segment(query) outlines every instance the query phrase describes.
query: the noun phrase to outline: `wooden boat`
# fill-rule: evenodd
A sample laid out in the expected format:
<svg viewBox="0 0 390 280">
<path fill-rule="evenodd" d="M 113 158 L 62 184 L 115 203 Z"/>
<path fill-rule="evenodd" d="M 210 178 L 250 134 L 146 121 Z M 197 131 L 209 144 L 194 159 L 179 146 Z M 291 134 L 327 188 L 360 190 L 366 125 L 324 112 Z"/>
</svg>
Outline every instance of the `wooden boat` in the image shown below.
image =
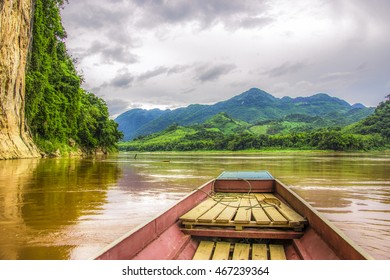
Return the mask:
<svg viewBox="0 0 390 280">
<path fill-rule="evenodd" d="M 208 182 L 185 197 L 165 212 L 154 219 L 124 235 L 123 237 L 111 244 L 96 256 L 95 259 L 125 259 L 142 260 L 155 259 L 159 260 L 174 259 L 232 259 L 236 260 L 277 259 L 318 259 L 322 260 L 333 259 L 371 259 L 373 258 L 346 236 L 306 202 L 267 171 L 256 172 L 224 172 L 217 178 Z"/>
</svg>

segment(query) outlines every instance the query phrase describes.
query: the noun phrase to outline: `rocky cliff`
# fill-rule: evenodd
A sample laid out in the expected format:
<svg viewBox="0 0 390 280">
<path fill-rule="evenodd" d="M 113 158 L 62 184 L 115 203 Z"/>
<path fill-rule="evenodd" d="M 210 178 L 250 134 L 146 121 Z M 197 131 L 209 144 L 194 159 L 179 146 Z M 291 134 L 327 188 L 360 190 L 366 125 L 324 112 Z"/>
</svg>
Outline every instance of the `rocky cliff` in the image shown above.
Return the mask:
<svg viewBox="0 0 390 280">
<path fill-rule="evenodd" d="M 33 142 L 25 122 L 25 72 L 26 62 L 30 39 L 31 31 L 32 0 L 0 0 L 0 159 L 39 157 L 40 155 L 39 151 Z"/>
</svg>

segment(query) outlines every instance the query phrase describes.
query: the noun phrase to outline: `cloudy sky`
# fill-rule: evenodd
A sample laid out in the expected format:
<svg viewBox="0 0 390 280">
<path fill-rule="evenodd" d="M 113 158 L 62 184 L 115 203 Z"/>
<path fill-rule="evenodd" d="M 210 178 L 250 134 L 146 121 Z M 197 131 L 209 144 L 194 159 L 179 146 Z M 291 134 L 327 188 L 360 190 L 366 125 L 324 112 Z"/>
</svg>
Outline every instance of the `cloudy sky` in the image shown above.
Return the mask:
<svg viewBox="0 0 390 280">
<path fill-rule="evenodd" d="M 307 96 L 322 92 L 344 99 L 351 104 L 360 102 L 368 106 L 376 106 L 390 91 L 390 1 L 384 0 L 239 0 L 70 0 L 62 11 L 63 23 L 68 35 L 66 42 L 71 55 L 78 59 L 77 68 L 83 75 L 85 80 L 84 88 L 105 99 L 113 116 L 132 108 L 174 108 L 186 106 L 193 103 L 209 104 L 230 98 L 253 87 L 262 89 L 277 97 L 290 96 Z"/>
</svg>

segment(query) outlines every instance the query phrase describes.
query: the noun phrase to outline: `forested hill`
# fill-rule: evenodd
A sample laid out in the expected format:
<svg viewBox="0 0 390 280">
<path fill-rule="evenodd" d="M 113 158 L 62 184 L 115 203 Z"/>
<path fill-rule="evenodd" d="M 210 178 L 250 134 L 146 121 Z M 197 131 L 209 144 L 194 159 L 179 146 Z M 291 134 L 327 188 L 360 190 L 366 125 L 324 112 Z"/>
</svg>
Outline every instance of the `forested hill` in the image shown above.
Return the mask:
<svg viewBox="0 0 390 280">
<path fill-rule="evenodd" d="M 386 101 L 380 103 L 375 110 L 374 114 L 364 119 L 359 122 L 348 127 L 345 130 L 349 132 L 362 134 L 365 135 L 379 134 L 389 142 L 390 140 L 390 95 L 388 95 Z"/>
<path fill-rule="evenodd" d="M 390 144 L 390 100 L 381 103 L 376 109 L 374 114 L 359 122 L 343 128 L 331 126 L 330 121 L 317 116 L 310 116 L 298 114 L 288 115 L 284 119 L 264 121 L 252 124 L 234 119 L 225 113 L 219 113 L 200 125 L 184 126 L 173 124 L 161 132 L 156 133 L 146 136 L 141 136 L 131 141 L 120 143 L 119 149 L 127 151 L 163 151 L 224 150 L 282 149 L 314 149 L 343 151 L 348 150 L 361 150 L 388 149 Z"/>
<path fill-rule="evenodd" d="M 82 79 L 75 69 L 73 58 L 68 54 L 65 43 L 66 33 L 61 22 L 60 9 L 64 4 L 64 0 L 34 0 L 33 34 L 32 43 L 28 58 L 26 80 L 26 118 L 35 142 L 42 151 L 46 153 L 60 152 L 65 153 L 81 148 L 84 152 L 92 152 L 98 150 L 107 151 L 115 148 L 116 144 L 122 135 L 118 130 L 115 122 L 109 119 L 108 109 L 104 101 L 93 94 L 85 91 L 81 86 Z"/>
<path fill-rule="evenodd" d="M 374 110 L 373 108 L 367 108 L 360 104 L 351 105 L 345 101 L 328 95 L 323 93 L 307 97 L 290 98 L 292 97 L 277 98 L 266 92 L 256 88 L 253 88 L 226 101 L 222 101 L 212 105 L 191 105 L 187 107 L 174 110 L 161 111 L 156 109 L 154 110 L 147 110 L 135 109 L 128 111 L 117 117 L 115 121 L 119 124 L 119 128 L 124 134 L 124 140 L 130 140 L 141 135 L 147 135 L 163 130 L 173 124 L 186 125 L 202 124 L 208 119 L 217 114 L 223 112 L 236 119 L 242 121 L 252 124 L 272 120 L 278 120 L 285 119 L 289 116 L 298 114 L 307 118 L 318 116 L 322 118 L 327 125 L 332 126 L 345 126 L 360 120 L 372 114 Z"/>
</svg>

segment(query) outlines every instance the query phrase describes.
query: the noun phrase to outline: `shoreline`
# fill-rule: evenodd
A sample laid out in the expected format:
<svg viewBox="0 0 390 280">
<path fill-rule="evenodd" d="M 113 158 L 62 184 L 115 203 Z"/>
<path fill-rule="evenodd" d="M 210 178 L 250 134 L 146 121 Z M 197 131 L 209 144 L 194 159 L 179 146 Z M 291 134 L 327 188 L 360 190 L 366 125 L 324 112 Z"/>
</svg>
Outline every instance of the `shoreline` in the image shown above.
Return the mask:
<svg viewBox="0 0 390 280">
<path fill-rule="evenodd" d="M 361 150 L 355 151 L 344 151 L 322 150 L 318 150 L 310 149 L 306 150 L 300 149 L 266 149 L 262 150 L 240 150 L 236 151 L 224 150 L 205 150 L 183 151 L 119 151 L 115 153 L 132 154 L 193 154 L 197 155 L 206 154 L 204 155 L 211 154 L 261 154 L 265 153 L 266 154 L 276 153 L 295 154 L 293 153 L 300 154 L 321 154 L 321 153 L 325 154 L 329 153 L 340 154 L 349 154 L 347 155 L 356 154 L 380 154 L 378 153 L 385 154 L 390 154 L 390 149 L 378 150 L 373 150 L 365 151 Z"/>
</svg>

